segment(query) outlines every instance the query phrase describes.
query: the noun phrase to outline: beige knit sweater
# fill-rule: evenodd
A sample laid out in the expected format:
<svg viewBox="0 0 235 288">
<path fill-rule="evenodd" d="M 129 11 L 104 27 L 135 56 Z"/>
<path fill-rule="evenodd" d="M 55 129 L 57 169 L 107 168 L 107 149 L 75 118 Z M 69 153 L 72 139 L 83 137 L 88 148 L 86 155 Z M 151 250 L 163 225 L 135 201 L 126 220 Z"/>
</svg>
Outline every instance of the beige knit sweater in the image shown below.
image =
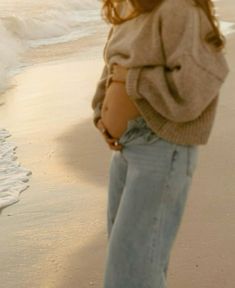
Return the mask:
<svg viewBox="0 0 235 288">
<path fill-rule="evenodd" d="M 105 64 L 91 104 L 94 111 L 93 121 L 96 122 L 99 118 L 107 84 L 107 79 L 113 63 L 117 63 L 127 68 L 126 89 L 128 95 L 135 104 L 151 129 L 160 137 L 177 144 L 188 145 L 199 145 L 207 143 L 214 122 L 220 89 L 229 71 L 227 63 L 222 52 L 217 52 L 204 40 L 207 34 L 212 28 L 203 10 L 195 6 L 191 0 L 164 0 L 161 6 L 148 13 L 143 14 L 119 25 L 113 25 L 104 50 L 104 56 Z"/>
</svg>

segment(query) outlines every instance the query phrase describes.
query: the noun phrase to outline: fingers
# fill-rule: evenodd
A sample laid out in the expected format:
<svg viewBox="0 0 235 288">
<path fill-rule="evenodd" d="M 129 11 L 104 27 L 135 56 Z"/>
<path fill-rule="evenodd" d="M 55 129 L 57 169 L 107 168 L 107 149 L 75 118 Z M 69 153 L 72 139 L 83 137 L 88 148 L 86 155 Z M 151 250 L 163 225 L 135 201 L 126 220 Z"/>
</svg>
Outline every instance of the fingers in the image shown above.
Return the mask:
<svg viewBox="0 0 235 288">
<path fill-rule="evenodd" d="M 100 118 L 97 123 L 97 127 L 98 129 L 101 133 L 102 135 L 103 133 L 103 136 L 111 138 L 111 136 L 107 130 L 101 118 Z"/>
<path fill-rule="evenodd" d="M 103 129 L 105 128 L 101 118 L 100 117 L 96 124 L 96 127 L 102 132 Z"/>
<path fill-rule="evenodd" d="M 103 124 L 102 119 L 99 119 L 97 123 L 97 127 L 103 136 L 107 144 L 109 145 L 110 149 L 118 151 L 122 149 L 123 147 L 122 145 L 118 143 L 118 139 L 117 138 L 113 138 L 106 129 L 105 125 Z"/>
<path fill-rule="evenodd" d="M 118 139 L 114 138 L 106 138 L 106 142 L 107 142 L 110 148 L 110 149 L 118 151 L 122 150 L 123 146 L 119 143 L 118 144 Z"/>
</svg>

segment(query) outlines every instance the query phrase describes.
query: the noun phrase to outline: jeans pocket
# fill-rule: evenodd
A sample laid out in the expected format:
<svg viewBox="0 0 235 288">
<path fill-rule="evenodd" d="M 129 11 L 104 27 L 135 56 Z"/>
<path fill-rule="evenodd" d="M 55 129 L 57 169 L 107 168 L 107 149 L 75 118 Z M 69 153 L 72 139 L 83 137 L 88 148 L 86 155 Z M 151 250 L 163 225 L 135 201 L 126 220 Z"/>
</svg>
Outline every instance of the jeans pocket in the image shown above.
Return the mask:
<svg viewBox="0 0 235 288">
<path fill-rule="evenodd" d="M 197 165 L 198 151 L 198 147 L 196 146 L 189 146 L 187 150 L 187 175 L 191 177 L 193 176 L 195 170 Z"/>
</svg>

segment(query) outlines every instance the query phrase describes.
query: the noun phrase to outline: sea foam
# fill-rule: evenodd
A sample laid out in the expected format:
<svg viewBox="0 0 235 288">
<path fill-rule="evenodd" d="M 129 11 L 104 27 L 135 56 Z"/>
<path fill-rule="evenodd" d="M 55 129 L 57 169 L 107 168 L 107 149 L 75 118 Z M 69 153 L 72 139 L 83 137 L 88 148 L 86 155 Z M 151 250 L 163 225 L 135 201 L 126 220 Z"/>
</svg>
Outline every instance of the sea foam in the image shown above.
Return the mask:
<svg viewBox="0 0 235 288">
<path fill-rule="evenodd" d="M 17 158 L 15 153 L 16 145 L 6 140 L 10 135 L 8 131 L 4 129 L 0 129 L 0 188 L 0 211 L 5 207 L 10 205 L 18 201 L 20 193 L 25 190 L 28 186 L 27 182 L 28 182 L 31 172 L 21 167 L 19 162 L 17 162 Z"/>
<path fill-rule="evenodd" d="M 100 6 L 99 1 L 89 0 L 49 0 L 44 3 L 36 0 L 1 0 L 0 7 L 0 72 L 0 93 L 9 88 L 9 78 L 18 71 L 25 65 L 22 61 L 22 56 L 28 49 L 32 49 L 39 46 L 66 42 L 91 35 L 97 35 L 105 25 L 100 16 Z M 20 193 L 28 187 L 27 181 L 31 172 L 21 167 L 17 160 L 15 153 L 16 146 L 12 143 L 8 142 L 7 139 L 10 135 L 8 131 L 0 128 L 0 210 L 4 207 L 8 206 L 18 201 Z M 234 24 L 222 21 L 221 26 L 223 33 L 227 36 L 234 32 Z M 34 6 L 40 6 L 40 9 L 34 9 Z M 22 8 L 23 2 L 26 9 Z"/>
<path fill-rule="evenodd" d="M 23 53 L 27 54 L 28 49 L 43 45 L 47 45 L 69 41 L 94 34 L 95 35 L 101 23 L 99 10 L 94 0 L 69 0 L 47 1 L 41 10 L 35 9 L 34 5 L 39 5 L 36 1 L 32 0 L 19 2 L 15 0 L 3 0 L 0 4 L 0 67 L 0 93 L 7 89 L 9 85 L 8 79 L 14 74 L 21 70 L 21 67 L 25 65 L 22 61 Z M 26 189 L 29 185 L 27 184 L 31 172 L 21 166 L 17 159 L 15 151 L 17 147 L 13 143 L 6 141 L 10 134 L 7 130 L 0 128 L 0 213 L 3 208 L 19 201 L 20 193 Z M 26 6 L 18 6 L 22 4 Z"/>
<path fill-rule="evenodd" d="M 17 38 L 12 36 L 11 32 L 8 31 L 1 21 L 0 22 L 0 39 L 1 37 L 0 46 L 0 64 L 1 62 L 0 69 L 0 93 L 4 91 L 8 86 L 7 80 L 10 74 L 11 70 L 15 68 L 19 64 L 20 56 L 24 49 L 24 45 L 21 40 Z"/>
<path fill-rule="evenodd" d="M 101 20 L 100 12 L 96 1 L 88 0 L 66 0 L 68 1 L 60 0 L 61 1 L 56 1 L 35 13 L 29 13 L 28 10 L 24 13 L 19 11 L 21 9 L 11 10 L 5 13 L 1 11 L 0 18 L 0 64 L 0 93 L 7 89 L 9 85 L 8 77 L 14 74 L 13 70 L 19 71 L 20 66 L 21 67 L 25 65 L 21 63 L 22 55 L 27 49 L 40 46 L 66 42 L 84 37 L 90 35 L 96 35 L 100 25 L 104 25 Z"/>
<path fill-rule="evenodd" d="M 235 24 L 231 22 L 221 21 L 220 24 L 221 29 L 223 34 L 226 36 L 230 35 L 228 34 L 233 34 L 235 31 Z"/>
</svg>

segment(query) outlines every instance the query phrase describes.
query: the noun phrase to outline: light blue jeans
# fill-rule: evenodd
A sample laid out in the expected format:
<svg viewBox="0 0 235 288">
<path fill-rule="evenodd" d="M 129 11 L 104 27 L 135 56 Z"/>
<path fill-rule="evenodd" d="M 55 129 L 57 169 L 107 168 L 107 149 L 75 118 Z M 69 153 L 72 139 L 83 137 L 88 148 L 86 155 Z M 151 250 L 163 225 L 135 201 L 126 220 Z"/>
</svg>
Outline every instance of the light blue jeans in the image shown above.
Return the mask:
<svg viewBox="0 0 235 288">
<path fill-rule="evenodd" d="M 108 245 L 104 278 L 104 288 L 165 288 L 167 270 L 171 248 L 175 238 L 182 218 L 187 196 L 196 164 L 198 148 L 197 146 L 184 146 L 171 143 L 157 136 L 147 125 L 144 118 L 140 116 L 128 122 L 128 126 L 119 141 L 123 146 L 122 151 L 113 151 L 111 160 L 108 190 L 107 224 L 108 236 Z"/>
</svg>

